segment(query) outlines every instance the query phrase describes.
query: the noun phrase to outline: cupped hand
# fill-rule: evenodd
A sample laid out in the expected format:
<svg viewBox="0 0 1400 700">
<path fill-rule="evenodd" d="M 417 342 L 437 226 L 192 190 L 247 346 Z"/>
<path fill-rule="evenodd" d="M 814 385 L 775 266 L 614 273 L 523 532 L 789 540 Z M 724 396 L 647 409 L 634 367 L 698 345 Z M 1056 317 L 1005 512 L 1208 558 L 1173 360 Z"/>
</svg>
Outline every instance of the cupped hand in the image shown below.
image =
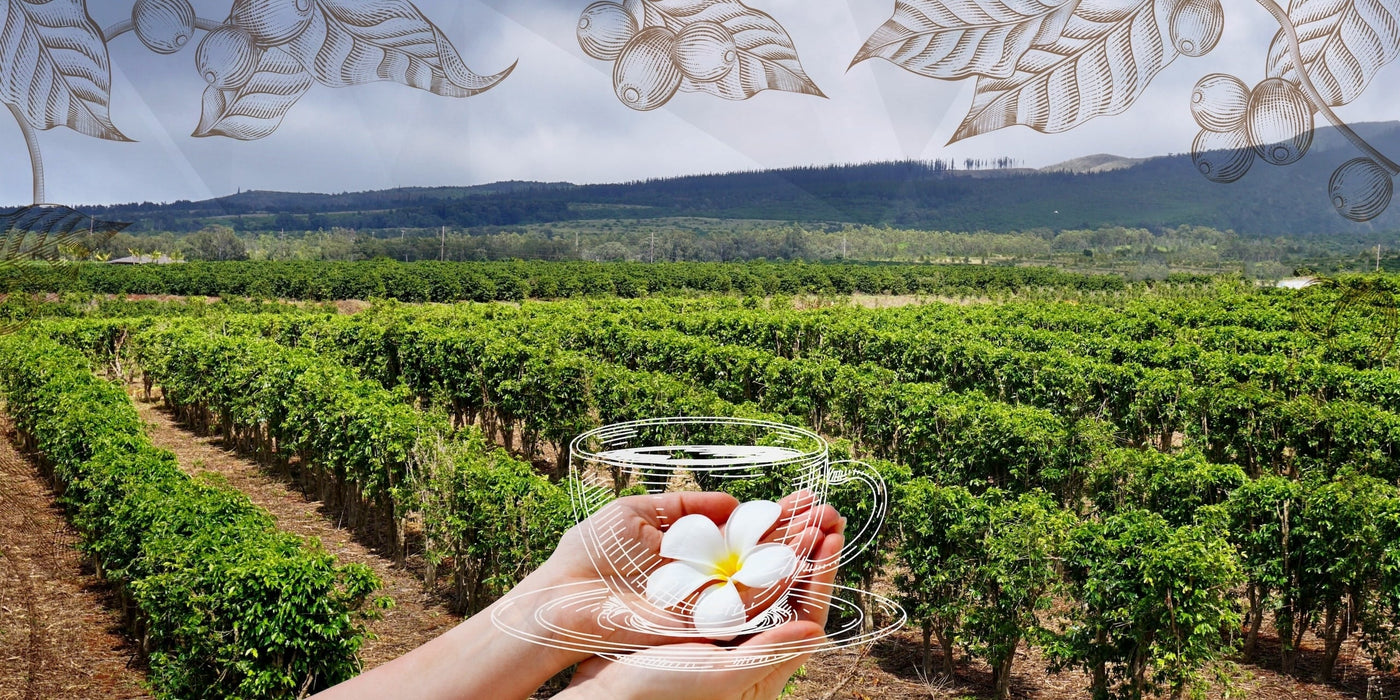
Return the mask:
<svg viewBox="0 0 1400 700">
<path fill-rule="evenodd" d="M 595 699 L 638 700 L 663 697 L 669 700 L 770 700 L 780 695 L 790 677 L 811 655 L 800 650 L 816 648 L 822 641 L 836 569 L 830 568 L 802 580 L 793 591 L 807 601 L 824 601 L 819 605 L 793 605 L 798 619 L 755 636 L 736 647 L 729 648 L 709 643 L 674 643 L 638 652 L 619 662 L 593 657 L 579 666 L 568 689 L 556 697 L 562 700 L 591 700 Z M 845 541 L 840 533 L 823 534 L 808 557 L 820 559 L 838 554 Z M 777 647 L 798 651 L 796 655 L 776 663 L 757 665 L 742 664 L 744 656 L 763 656 Z M 665 659 L 683 657 L 690 666 L 700 666 L 702 670 L 666 670 Z"/>
<path fill-rule="evenodd" d="M 552 556 L 528 580 L 522 591 L 567 586 L 574 592 L 591 585 L 625 591 L 631 588 L 624 579 L 635 579 L 638 562 L 660 565 L 661 539 L 668 525 L 687 515 L 700 514 L 719 524 L 725 523 L 740 502 L 728 494 L 708 492 L 672 492 L 663 494 L 629 497 L 613 501 L 565 534 Z M 845 522 L 831 506 L 815 504 L 811 492 L 801 491 L 779 500 L 784 510 L 777 527 L 765 537 L 765 541 L 783 540 L 793 545 L 800 559 L 820 560 L 833 535 L 839 540 Z M 653 646 L 689 640 L 601 625 L 597 614 L 585 610 L 555 611 L 550 614 L 569 617 L 549 619 L 550 624 L 614 644 Z M 686 627 L 686 621 L 671 613 L 662 613 L 636 596 L 636 600 L 625 601 L 632 610 L 643 611 L 649 620 L 664 627 Z M 619 548 L 598 552 L 599 542 L 610 542 Z M 746 603 L 764 591 L 746 591 Z M 580 662 L 589 655 L 578 653 Z"/>
</svg>

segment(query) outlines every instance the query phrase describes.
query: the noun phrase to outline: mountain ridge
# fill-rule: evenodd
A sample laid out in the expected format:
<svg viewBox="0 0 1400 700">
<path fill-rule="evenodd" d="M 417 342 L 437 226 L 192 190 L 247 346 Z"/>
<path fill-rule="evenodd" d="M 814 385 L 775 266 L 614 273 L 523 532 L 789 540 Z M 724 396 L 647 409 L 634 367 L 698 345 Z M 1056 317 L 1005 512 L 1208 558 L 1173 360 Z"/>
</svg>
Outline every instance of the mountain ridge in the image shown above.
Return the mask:
<svg viewBox="0 0 1400 700">
<path fill-rule="evenodd" d="M 84 208 L 105 218 L 135 222 L 134 231 L 190 231 L 212 223 L 230 223 L 243 230 L 315 230 L 334 226 L 375 230 L 449 227 L 483 231 L 528 225 L 587 220 L 676 218 L 759 219 L 811 224 L 852 224 L 955 231 L 1057 230 L 1119 226 L 1153 228 L 1200 225 L 1252 235 L 1326 235 L 1400 228 L 1400 206 L 1369 225 L 1348 223 L 1332 210 L 1326 188 L 1331 171 L 1358 153 L 1334 128 L 1318 128 L 1309 156 L 1291 167 L 1275 168 L 1258 161 L 1242 181 L 1231 185 L 1212 184 L 1196 172 L 1188 153 L 1134 159 L 1105 153 L 1085 156 L 1042 168 L 960 170 L 941 162 L 911 161 L 819 166 L 681 176 L 607 184 L 581 184 L 514 180 L 470 186 L 414 187 L 341 194 L 247 191 L 199 202 L 125 204 Z M 1400 154 L 1400 122 L 1354 124 L 1354 128 L 1384 153 Z"/>
</svg>

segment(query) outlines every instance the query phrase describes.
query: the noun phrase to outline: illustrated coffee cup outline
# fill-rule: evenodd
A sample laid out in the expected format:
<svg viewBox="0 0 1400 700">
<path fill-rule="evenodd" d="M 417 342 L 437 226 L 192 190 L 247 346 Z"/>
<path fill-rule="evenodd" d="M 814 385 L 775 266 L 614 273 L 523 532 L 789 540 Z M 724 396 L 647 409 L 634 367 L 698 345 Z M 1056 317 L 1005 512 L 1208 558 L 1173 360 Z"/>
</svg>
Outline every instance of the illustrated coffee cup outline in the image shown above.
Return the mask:
<svg viewBox="0 0 1400 700">
<path fill-rule="evenodd" d="M 732 631 L 742 634 L 772 612 L 775 603 L 786 600 L 796 585 L 847 563 L 872 543 L 887 514 L 888 495 L 883 481 L 872 466 L 856 460 L 831 461 L 828 442 L 816 433 L 794 426 L 762 420 L 722 417 L 676 417 L 639 420 L 604 426 L 579 435 L 571 442 L 569 491 L 576 522 L 583 522 L 608 503 L 616 489 L 633 480 L 653 494 L 669 492 L 672 480 L 686 473 L 721 479 L 754 479 L 794 465 L 798 470 L 785 481 L 785 493 L 807 492 L 812 499 L 808 512 L 814 512 L 827 502 L 829 488 L 858 480 L 868 488 L 872 506 L 868 518 L 854 534 L 849 534 L 840 553 L 818 560 L 802 559 L 796 573 L 746 604 L 746 617 L 761 613 Z M 681 636 L 701 636 L 692 629 L 679 627 L 671 614 L 645 599 L 645 581 L 665 560 L 656 553 L 632 547 L 609 528 L 605 513 L 585 540 L 585 549 L 616 601 L 649 627 Z M 651 431 L 673 429 L 712 428 L 763 435 L 767 444 L 677 444 L 662 440 L 659 445 L 649 443 Z M 613 489 L 599 485 L 596 474 L 590 478 L 589 466 L 604 466 L 613 476 Z M 801 535 L 801 528 L 792 528 L 776 541 L 792 546 Z M 658 512 L 665 527 L 674 516 Z M 586 447 L 596 441 L 606 448 L 595 451 Z M 680 612 L 688 613 L 689 602 L 681 604 Z M 775 527 L 781 530 L 787 524 L 781 521 Z"/>
</svg>

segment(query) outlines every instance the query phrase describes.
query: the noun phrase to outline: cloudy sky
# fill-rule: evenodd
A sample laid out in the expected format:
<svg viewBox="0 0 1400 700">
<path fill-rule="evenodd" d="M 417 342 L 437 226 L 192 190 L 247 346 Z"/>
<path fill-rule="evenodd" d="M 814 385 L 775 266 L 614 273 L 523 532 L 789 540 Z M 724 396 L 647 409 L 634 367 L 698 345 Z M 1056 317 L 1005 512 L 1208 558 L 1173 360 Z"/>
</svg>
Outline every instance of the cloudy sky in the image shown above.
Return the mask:
<svg viewBox="0 0 1400 700">
<path fill-rule="evenodd" d="M 113 122 L 137 143 L 104 143 L 61 128 L 40 134 L 50 201 L 76 204 L 199 199 L 250 189 L 333 192 L 413 186 L 478 184 L 503 180 L 610 182 L 684 174 L 910 158 L 1011 157 L 1035 167 L 1093 153 L 1145 156 L 1189 151 L 1197 128 L 1189 113 L 1188 96 L 1195 81 L 1209 72 L 1233 73 L 1251 84 L 1263 77 L 1265 53 L 1275 26 L 1254 2 L 1227 2 L 1228 26 L 1218 49 L 1207 58 L 1179 58 L 1162 72 L 1129 112 L 1097 119 L 1070 133 L 1046 136 L 1018 126 L 944 146 L 972 102 L 972 81 L 944 82 L 917 76 L 877 59 L 846 69 L 864 39 L 890 15 L 894 0 L 747 0 L 786 26 L 809 73 L 828 99 L 769 91 L 746 102 L 730 102 L 706 95 L 681 93 L 660 110 L 643 113 L 628 109 L 613 96 L 609 65 L 584 56 L 575 37 L 575 22 L 588 0 L 414 0 L 421 10 L 444 30 L 474 71 L 489 75 L 519 60 L 515 74 L 493 90 L 469 99 L 446 99 L 389 82 L 337 90 L 317 85 L 294 107 L 277 133 L 259 142 L 192 138 L 204 85 L 194 66 L 194 50 L 163 57 L 144 48 L 132 33 L 118 38 L 110 46 L 113 69 Z M 28 204 L 30 178 L 23 138 L 13 121 L 0 120 L 0 204 Z M 1352 122 L 1400 119 L 1394 98 L 1400 67 L 1384 69 L 1363 98 L 1339 111 Z M 92 0 L 89 11 L 104 27 L 129 15 L 129 0 Z M 226 17 L 230 0 L 194 0 L 200 17 Z"/>
</svg>

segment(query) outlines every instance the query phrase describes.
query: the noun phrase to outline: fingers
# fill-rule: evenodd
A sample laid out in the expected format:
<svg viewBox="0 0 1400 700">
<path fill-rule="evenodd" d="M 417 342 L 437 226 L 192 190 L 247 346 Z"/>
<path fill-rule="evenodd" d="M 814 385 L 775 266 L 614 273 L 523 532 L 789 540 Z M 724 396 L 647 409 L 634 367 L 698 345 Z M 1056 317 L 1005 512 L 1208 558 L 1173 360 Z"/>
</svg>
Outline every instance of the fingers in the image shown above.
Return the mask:
<svg viewBox="0 0 1400 700">
<path fill-rule="evenodd" d="M 820 568 L 814 573 L 800 580 L 794 588 L 795 603 L 794 608 L 799 620 L 811 622 L 824 628 L 828 617 L 837 570 L 835 566 Z M 815 555 L 811 558 L 816 561 L 833 560 L 839 555 L 845 543 L 843 534 L 828 534 L 817 546 Z"/>
<path fill-rule="evenodd" d="M 731 653 L 747 653 L 752 654 L 771 653 L 774 649 L 815 648 L 825 636 L 824 629 L 820 626 L 809 621 L 798 620 L 784 624 L 756 635 L 730 650 Z"/>
<path fill-rule="evenodd" d="M 731 513 L 739 504 L 738 499 L 729 494 L 714 492 L 672 492 L 660 496 L 664 500 L 659 504 L 652 502 L 657 508 L 664 508 L 668 517 L 673 509 L 677 512 L 676 519 L 693 514 L 701 514 L 720 524 L 727 521 Z M 665 500 L 672 497 L 674 501 Z"/>
<path fill-rule="evenodd" d="M 844 529 L 844 520 L 833 506 L 817 503 L 817 496 L 809 490 L 803 489 L 787 496 L 778 502 L 783 509 L 779 522 L 778 535 L 777 539 L 787 539 L 807 528 L 814 527 L 828 534 L 840 532 Z"/>
<path fill-rule="evenodd" d="M 616 504 L 642 515 L 662 528 L 686 515 L 697 514 L 703 515 L 717 523 L 725 523 L 740 501 L 728 494 L 716 492 L 670 492 L 648 496 L 637 496 L 619 499 Z M 842 532 L 845 522 L 833 506 L 817 503 L 817 496 L 809 490 L 803 489 L 787 496 L 779 501 L 782 511 L 777 528 L 771 539 L 790 541 L 810 526 L 828 534 Z"/>
<path fill-rule="evenodd" d="M 618 499 L 614 504 L 638 515 L 662 531 L 681 518 L 693 514 L 702 515 L 717 523 L 724 523 L 740 502 L 732 495 L 715 492 L 669 492 L 660 494 L 636 496 Z"/>
<path fill-rule="evenodd" d="M 822 626 L 804 621 L 794 621 L 758 635 L 729 651 L 733 653 L 760 656 L 770 653 L 778 649 L 789 651 L 795 649 L 814 649 L 820 645 L 825 636 Z M 810 651 L 784 661 L 770 668 L 765 676 L 780 687 L 811 657 Z"/>
</svg>

